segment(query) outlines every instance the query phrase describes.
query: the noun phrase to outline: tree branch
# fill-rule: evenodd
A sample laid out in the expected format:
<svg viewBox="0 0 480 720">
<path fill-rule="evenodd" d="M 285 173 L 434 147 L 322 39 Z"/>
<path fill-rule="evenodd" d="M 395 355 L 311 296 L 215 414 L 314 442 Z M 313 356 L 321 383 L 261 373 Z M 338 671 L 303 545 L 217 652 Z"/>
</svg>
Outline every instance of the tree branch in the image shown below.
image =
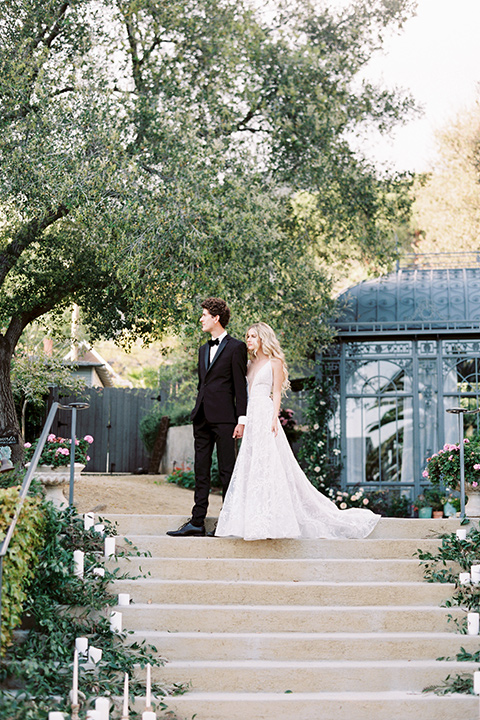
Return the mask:
<svg viewBox="0 0 480 720">
<path fill-rule="evenodd" d="M 50 210 L 45 214 L 43 218 L 36 218 L 21 227 L 12 241 L 0 255 L 0 285 L 2 285 L 8 272 L 12 269 L 24 250 L 33 242 L 38 239 L 42 232 L 58 220 L 67 215 L 69 211 L 66 206 L 61 205 L 55 210 Z"/>
</svg>

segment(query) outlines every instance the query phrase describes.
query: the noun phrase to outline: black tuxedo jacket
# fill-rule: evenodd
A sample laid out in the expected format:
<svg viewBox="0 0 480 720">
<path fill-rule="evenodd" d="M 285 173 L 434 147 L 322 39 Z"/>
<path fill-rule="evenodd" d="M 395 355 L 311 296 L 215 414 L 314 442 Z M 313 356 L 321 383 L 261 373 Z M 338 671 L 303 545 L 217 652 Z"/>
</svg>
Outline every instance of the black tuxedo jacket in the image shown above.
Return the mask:
<svg viewBox="0 0 480 720">
<path fill-rule="evenodd" d="M 200 418 L 202 406 L 205 419 L 210 423 L 228 423 L 237 424 L 238 417 L 246 414 L 247 398 L 246 373 L 247 363 L 247 349 L 245 343 L 227 335 L 220 344 L 212 362 L 209 366 L 209 346 L 207 342 L 200 347 L 198 363 L 198 392 L 195 407 L 191 414 L 192 422 Z"/>
</svg>

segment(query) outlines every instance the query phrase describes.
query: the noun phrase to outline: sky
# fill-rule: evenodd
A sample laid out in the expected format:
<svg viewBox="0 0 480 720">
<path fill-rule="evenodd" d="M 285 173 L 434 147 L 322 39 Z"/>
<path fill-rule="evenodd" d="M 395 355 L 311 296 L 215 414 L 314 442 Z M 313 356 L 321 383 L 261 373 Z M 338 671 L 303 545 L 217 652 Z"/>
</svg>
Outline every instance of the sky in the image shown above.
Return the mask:
<svg viewBox="0 0 480 720">
<path fill-rule="evenodd" d="M 389 87 L 398 86 L 410 91 L 419 105 L 423 107 L 423 115 L 408 122 L 406 126 L 398 128 L 393 136 L 386 140 L 376 137 L 364 149 L 369 157 L 401 171 L 408 170 L 420 172 L 428 170 L 435 156 L 434 131 L 454 119 L 461 110 L 473 105 L 480 96 L 480 0 L 418 0 L 417 15 L 407 21 L 401 34 L 388 39 L 383 53 L 373 58 L 367 71 L 367 77 L 372 80 L 380 80 Z"/>
</svg>

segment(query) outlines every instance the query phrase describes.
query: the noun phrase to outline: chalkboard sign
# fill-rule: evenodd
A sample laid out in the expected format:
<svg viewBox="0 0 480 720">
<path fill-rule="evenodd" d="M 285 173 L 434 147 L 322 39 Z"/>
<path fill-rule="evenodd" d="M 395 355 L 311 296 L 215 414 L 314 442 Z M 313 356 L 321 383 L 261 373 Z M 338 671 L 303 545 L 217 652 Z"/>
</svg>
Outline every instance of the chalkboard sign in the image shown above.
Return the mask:
<svg viewBox="0 0 480 720">
<path fill-rule="evenodd" d="M 12 446 L 18 444 L 18 435 L 11 434 L 11 435 L 4 436 L 0 436 L 0 447 Z"/>
</svg>

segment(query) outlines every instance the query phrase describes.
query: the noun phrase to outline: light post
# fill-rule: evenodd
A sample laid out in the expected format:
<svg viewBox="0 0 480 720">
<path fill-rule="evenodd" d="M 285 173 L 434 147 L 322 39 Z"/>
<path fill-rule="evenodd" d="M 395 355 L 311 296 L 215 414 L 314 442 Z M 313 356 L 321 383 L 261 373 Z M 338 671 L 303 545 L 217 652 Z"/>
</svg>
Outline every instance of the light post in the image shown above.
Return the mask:
<svg viewBox="0 0 480 720">
<path fill-rule="evenodd" d="M 83 402 L 72 402 L 74 403 L 69 403 L 67 407 L 72 409 L 71 432 L 70 468 L 69 498 L 69 506 L 72 507 L 74 499 L 74 486 L 75 456 L 76 424 L 76 416 L 77 410 L 87 409 L 90 404 Z"/>
<path fill-rule="evenodd" d="M 464 438 L 463 415 L 468 414 L 476 414 L 480 412 L 480 408 L 473 410 L 460 407 L 454 407 L 446 410 L 447 413 L 458 415 L 459 444 L 460 466 L 460 493 L 461 509 L 460 514 L 463 519 L 465 516 L 465 479 L 464 456 Z"/>
</svg>

